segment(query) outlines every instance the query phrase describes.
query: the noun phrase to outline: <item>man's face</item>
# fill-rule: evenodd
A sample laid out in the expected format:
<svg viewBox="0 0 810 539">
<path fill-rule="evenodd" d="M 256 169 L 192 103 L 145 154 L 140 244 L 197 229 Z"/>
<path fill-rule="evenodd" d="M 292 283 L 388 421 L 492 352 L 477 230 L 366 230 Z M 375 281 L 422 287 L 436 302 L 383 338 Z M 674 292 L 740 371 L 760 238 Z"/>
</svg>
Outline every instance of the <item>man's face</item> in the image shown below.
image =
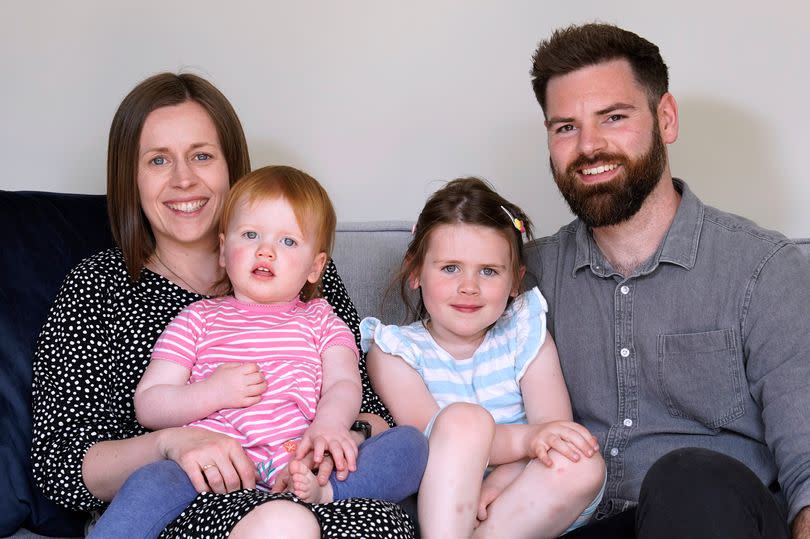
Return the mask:
<svg viewBox="0 0 810 539">
<path fill-rule="evenodd" d="M 661 178 L 666 166 L 666 151 L 661 136 L 657 117 L 650 109 L 646 92 L 636 81 L 629 63 L 622 59 L 590 66 L 550 80 L 547 89 L 546 125 L 548 132 L 551 170 L 558 187 L 575 215 L 592 228 L 617 224 L 634 216 Z"/>
</svg>

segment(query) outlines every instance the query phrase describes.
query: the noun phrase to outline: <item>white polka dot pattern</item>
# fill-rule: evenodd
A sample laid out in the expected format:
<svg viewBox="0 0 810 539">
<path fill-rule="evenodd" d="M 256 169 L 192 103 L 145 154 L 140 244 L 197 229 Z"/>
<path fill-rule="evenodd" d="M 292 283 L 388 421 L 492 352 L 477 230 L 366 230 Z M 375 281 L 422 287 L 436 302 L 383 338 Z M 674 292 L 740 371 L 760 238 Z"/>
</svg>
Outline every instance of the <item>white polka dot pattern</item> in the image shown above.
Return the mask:
<svg viewBox="0 0 810 539">
<path fill-rule="evenodd" d="M 120 250 L 110 249 L 84 260 L 71 271 L 61 288 L 38 339 L 33 368 L 33 429 L 32 460 L 35 479 L 45 494 L 60 505 L 77 510 L 89 511 L 102 508 L 105 504 L 89 492 L 81 479 L 81 463 L 88 448 L 99 441 L 125 439 L 148 432 L 135 419 L 133 403 L 134 390 L 149 361 L 152 346 L 166 325 L 187 305 L 202 297 L 185 290 L 157 274 L 145 269 L 139 281 L 134 284 L 129 280 Z M 310 506 L 321 524 L 323 537 L 414 537 L 411 521 L 398 506 L 381 501 L 353 499 L 326 505 Z M 261 491 L 240 491 L 226 495 L 201 495 L 164 533 L 164 537 L 225 537 L 240 518 L 255 507 L 278 497 Z M 359 319 L 334 266 L 330 263 L 323 280 L 323 295 L 352 330 L 359 345 Z M 364 389 L 363 410 L 391 418 L 369 386 L 364 356 L 361 361 Z"/>
</svg>

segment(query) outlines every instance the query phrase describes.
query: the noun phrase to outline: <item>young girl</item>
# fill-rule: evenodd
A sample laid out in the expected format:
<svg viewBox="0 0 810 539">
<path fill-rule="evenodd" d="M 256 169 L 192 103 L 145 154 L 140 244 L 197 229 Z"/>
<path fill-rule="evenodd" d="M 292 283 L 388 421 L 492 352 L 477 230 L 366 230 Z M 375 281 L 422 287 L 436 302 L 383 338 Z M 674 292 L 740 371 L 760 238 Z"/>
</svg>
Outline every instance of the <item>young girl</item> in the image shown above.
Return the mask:
<svg viewBox="0 0 810 539">
<path fill-rule="evenodd" d="M 258 487 L 277 492 L 286 489 L 309 503 L 324 503 L 354 497 L 373 497 L 396 502 L 417 491 L 427 457 L 427 445 L 418 430 L 405 427 L 391 429 L 369 439 L 368 423 L 355 422 L 362 401 L 357 349 L 350 329 L 335 315 L 327 301 L 314 297 L 333 244 L 336 219 L 329 197 L 317 181 L 295 168 L 276 166 L 256 170 L 237 182 L 224 205 L 220 226 L 220 263 L 227 275 L 222 284 L 228 295 L 201 300 L 184 309 L 167 327 L 153 348 L 152 359 L 135 392 L 136 419 L 147 428 L 156 429 L 186 425 L 227 434 L 238 440 L 255 465 Z M 196 494 L 191 488 L 173 488 L 178 479 L 166 471 L 177 467 L 153 465 L 152 471 L 137 478 L 137 488 L 123 488 L 98 525 L 105 535 L 114 531 L 104 521 L 119 513 L 131 522 L 139 504 L 159 501 L 163 507 L 185 507 Z M 202 466 L 197 472 L 212 487 L 229 483 L 215 461 Z M 330 455 L 341 480 L 333 472 L 323 486 L 310 469 Z M 351 430 L 364 430 L 365 437 Z"/>
<path fill-rule="evenodd" d="M 399 282 L 405 302 L 419 320 L 407 326 L 388 326 L 371 317 L 360 323 L 364 349 L 368 349 L 368 366 L 373 386 L 399 424 L 416 426 L 429 438 L 429 458 L 418 496 L 419 519 L 423 537 L 555 537 L 586 522 L 596 508 L 604 490 L 605 471 L 595 438 L 583 427 L 572 422 L 572 413 L 555 346 L 545 327 L 546 302 L 537 288 L 518 295 L 524 271 L 523 234 L 532 235 L 529 220 L 519 208 L 502 198 L 481 180 L 470 178 L 451 181 L 428 200 L 416 223 L 413 238 L 405 255 Z M 407 288 L 419 291 L 419 306 L 413 310 Z M 489 465 L 491 471 L 481 484 Z"/>
</svg>

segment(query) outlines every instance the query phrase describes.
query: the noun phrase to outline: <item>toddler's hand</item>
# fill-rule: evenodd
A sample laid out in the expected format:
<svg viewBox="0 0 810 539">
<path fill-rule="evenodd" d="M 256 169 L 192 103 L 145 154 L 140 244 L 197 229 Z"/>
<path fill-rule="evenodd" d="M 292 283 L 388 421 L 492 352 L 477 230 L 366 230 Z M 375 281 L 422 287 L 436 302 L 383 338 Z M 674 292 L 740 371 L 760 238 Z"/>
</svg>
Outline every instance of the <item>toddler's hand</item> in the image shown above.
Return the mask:
<svg viewBox="0 0 810 539">
<path fill-rule="evenodd" d="M 320 422 L 316 418 L 305 433 L 298 445 L 296 458 L 301 459 L 312 450 L 314 465 L 320 465 L 326 454 L 331 455 L 336 471 L 340 475 L 356 470 L 356 461 L 358 449 L 348 427 Z"/>
<path fill-rule="evenodd" d="M 243 408 L 258 403 L 267 386 L 265 379 L 257 364 L 249 363 L 226 363 L 219 366 L 215 371 L 205 382 L 213 393 L 218 404 L 217 409 L 230 408 Z"/>
<path fill-rule="evenodd" d="M 534 434 L 529 437 L 527 443 L 527 456 L 537 459 L 548 467 L 552 466 L 552 461 L 548 455 L 549 451 L 553 449 L 574 462 L 578 461 L 581 454 L 590 457 L 599 450 L 597 439 L 583 426 L 569 421 L 554 421 L 548 423 L 537 425 Z"/>
</svg>

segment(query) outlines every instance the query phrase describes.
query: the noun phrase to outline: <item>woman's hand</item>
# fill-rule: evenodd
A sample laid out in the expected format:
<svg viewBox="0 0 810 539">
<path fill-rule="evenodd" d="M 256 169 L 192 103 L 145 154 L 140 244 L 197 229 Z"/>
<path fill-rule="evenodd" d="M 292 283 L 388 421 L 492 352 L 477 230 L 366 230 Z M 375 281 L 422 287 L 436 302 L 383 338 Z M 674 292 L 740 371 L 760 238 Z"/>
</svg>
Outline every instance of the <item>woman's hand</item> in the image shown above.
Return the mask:
<svg viewBox="0 0 810 539">
<path fill-rule="evenodd" d="M 243 489 L 254 489 L 256 484 L 256 467 L 245 453 L 238 441 L 226 435 L 194 427 L 179 427 L 159 431 L 158 447 L 164 457 L 176 461 L 186 473 L 195 488 L 199 492 L 213 492 L 221 494 Z"/>
<path fill-rule="evenodd" d="M 526 455 L 531 458 L 535 458 L 550 468 L 553 464 L 547 453 L 553 449 L 575 463 L 580 459 L 580 454 L 590 457 L 599 450 L 597 439 L 583 426 L 570 421 L 553 421 L 534 426 L 533 432 L 526 438 Z"/>
</svg>

